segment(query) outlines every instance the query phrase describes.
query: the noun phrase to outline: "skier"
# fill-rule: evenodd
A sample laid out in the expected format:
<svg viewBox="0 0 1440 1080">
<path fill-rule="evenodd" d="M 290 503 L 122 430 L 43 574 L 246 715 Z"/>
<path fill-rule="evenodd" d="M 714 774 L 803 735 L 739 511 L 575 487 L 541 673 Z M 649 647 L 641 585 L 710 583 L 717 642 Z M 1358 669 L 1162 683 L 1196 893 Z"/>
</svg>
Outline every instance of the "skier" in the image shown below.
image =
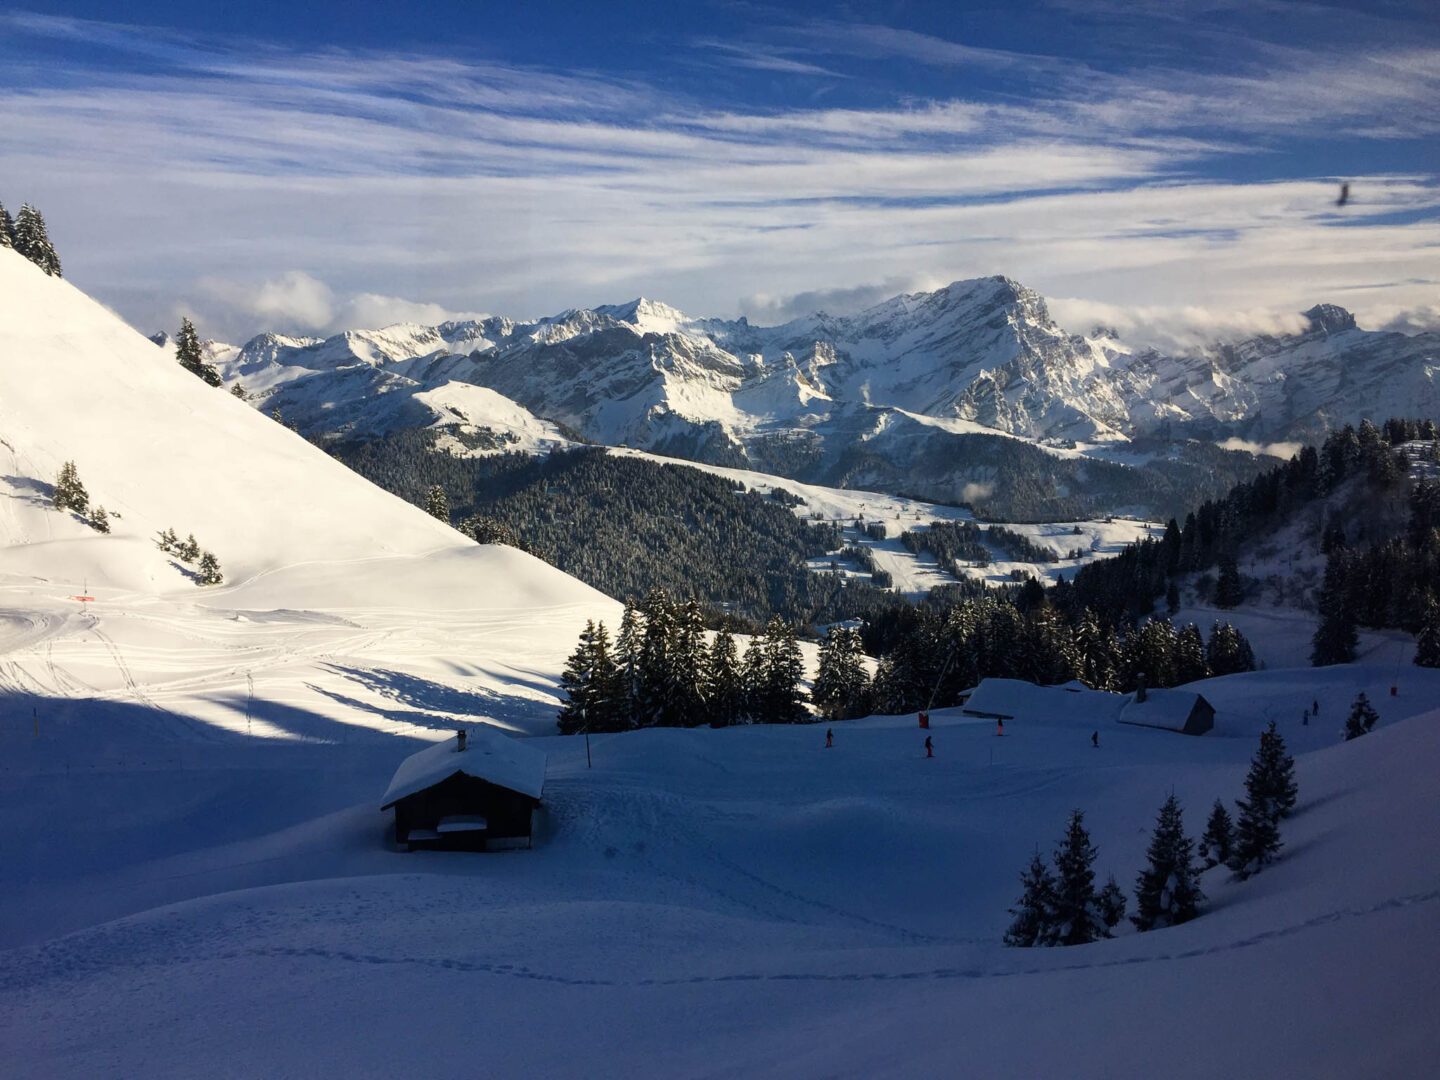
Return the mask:
<svg viewBox="0 0 1440 1080">
<path fill-rule="evenodd" d="M 926 758 L 933 758 L 933 748 L 931 736 L 927 736 L 925 740 Z"/>
<path fill-rule="evenodd" d="M 997 718 L 997 736 L 1003 736 L 1004 733 L 1003 728 L 1003 719 Z"/>
<path fill-rule="evenodd" d="M 1302 712 L 1302 726 L 1308 726 L 1308 722 L 1311 714 L 1308 708 Z"/>
<path fill-rule="evenodd" d="M 1092 745 L 1094 748 L 1098 748 L 1098 730 L 1092 732 Z"/>
<path fill-rule="evenodd" d="M 826 736 L 826 741 L 825 745 L 827 749 L 833 746 L 833 729 L 827 729 Z"/>
<path fill-rule="evenodd" d="M 1319 705 L 1318 700 L 1314 700 L 1312 704 L 1312 710 L 1311 708 L 1312 715 L 1318 717 Z"/>
</svg>

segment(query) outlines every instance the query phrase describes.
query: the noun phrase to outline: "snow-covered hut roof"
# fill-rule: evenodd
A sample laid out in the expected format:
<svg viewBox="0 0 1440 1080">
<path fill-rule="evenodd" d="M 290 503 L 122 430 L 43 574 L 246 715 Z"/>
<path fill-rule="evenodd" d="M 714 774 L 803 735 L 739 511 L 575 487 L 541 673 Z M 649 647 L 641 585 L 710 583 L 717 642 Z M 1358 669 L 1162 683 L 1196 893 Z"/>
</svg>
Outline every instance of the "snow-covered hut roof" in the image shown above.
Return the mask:
<svg viewBox="0 0 1440 1080">
<path fill-rule="evenodd" d="M 1213 726 L 1213 707 L 1199 693 L 1178 689 L 1147 690 L 1144 702 L 1135 700 L 1136 695 L 1128 695 L 1118 718 L 1123 723 L 1166 729 L 1191 734 L 1202 734 Z M 1196 716 L 1197 706 L 1202 706 L 1201 715 Z"/>
<path fill-rule="evenodd" d="M 461 773 L 537 799 L 541 797 L 546 774 L 547 754 L 484 724 L 466 729 L 465 749 L 459 749 L 459 738 L 447 739 L 411 755 L 401 762 L 382 800 L 382 809 L 387 809 L 398 801 Z"/>
<path fill-rule="evenodd" d="M 1122 696 L 1089 689 L 1074 683 L 1063 686 L 1040 686 L 1020 680 L 995 678 L 981 680 L 964 704 L 963 713 L 1006 719 L 1019 717 L 1052 720 L 1078 719 L 1085 724 L 1115 718 L 1125 700 Z"/>
</svg>

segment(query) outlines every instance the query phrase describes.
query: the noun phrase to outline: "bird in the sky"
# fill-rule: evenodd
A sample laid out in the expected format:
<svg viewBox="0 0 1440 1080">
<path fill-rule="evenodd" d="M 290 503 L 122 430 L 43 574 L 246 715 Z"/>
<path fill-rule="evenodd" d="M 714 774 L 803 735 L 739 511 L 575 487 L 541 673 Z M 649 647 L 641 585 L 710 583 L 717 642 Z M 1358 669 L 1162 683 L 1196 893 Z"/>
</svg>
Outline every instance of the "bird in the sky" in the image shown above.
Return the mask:
<svg viewBox="0 0 1440 1080">
<path fill-rule="evenodd" d="M 1350 187 L 1349 183 L 1342 183 L 1339 197 L 1336 202 L 1336 207 L 1342 207 L 1346 205 L 1349 199 L 1350 191 Z"/>
</svg>

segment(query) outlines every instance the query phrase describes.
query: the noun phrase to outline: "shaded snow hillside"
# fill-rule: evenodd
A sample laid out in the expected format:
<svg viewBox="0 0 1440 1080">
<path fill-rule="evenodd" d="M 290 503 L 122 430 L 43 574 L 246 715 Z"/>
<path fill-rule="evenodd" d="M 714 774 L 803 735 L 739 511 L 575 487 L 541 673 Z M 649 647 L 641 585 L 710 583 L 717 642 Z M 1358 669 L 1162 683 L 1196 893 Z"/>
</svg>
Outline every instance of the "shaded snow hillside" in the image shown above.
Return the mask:
<svg viewBox="0 0 1440 1080">
<path fill-rule="evenodd" d="M 47 277 L 13 252 L 0 250 L 0 606 L 0 693 L 25 694 L 38 713 L 65 713 L 69 702 L 99 699 L 136 705 L 144 723 L 260 724 L 275 733 L 327 737 L 333 721 L 362 726 L 444 725 L 444 714 L 492 717 L 531 731 L 553 726 L 554 683 L 585 618 L 613 617 L 614 601 L 512 547 L 478 546 L 445 524 L 367 482 L 282 426 L 181 369 L 172 357 L 62 279 Z M 52 484 L 72 460 L 91 500 L 110 514 L 108 535 L 52 505 Z M 155 534 L 170 528 L 217 555 L 225 584 L 197 589 L 193 568 L 157 548 Z M 250 709 L 254 696 L 270 698 L 266 708 Z"/>
</svg>

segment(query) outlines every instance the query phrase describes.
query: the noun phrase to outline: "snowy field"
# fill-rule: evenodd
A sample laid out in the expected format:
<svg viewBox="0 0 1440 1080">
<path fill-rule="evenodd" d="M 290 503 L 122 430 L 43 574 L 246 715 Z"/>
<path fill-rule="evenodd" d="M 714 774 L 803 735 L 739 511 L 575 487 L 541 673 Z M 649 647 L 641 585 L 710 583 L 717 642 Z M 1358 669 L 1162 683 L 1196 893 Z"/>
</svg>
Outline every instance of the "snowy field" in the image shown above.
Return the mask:
<svg viewBox="0 0 1440 1080">
<path fill-rule="evenodd" d="M 1216 732 L 1201 739 L 1113 725 L 1093 750 L 1085 717 L 1017 717 L 997 739 L 991 723 L 948 712 L 932 718 L 937 757 L 926 761 L 912 716 L 837 724 L 833 750 L 818 727 L 658 730 L 593 738 L 593 769 L 579 737 L 536 739 L 551 755 L 542 830 L 534 851 L 492 855 L 392 851 L 378 797 L 414 740 L 370 731 L 327 745 L 183 729 L 140 705 L 78 703 L 35 735 L 13 699 L 7 704 L 0 823 L 7 887 L 0 899 L 0 1054 L 7 1077 L 502 1075 L 523 1070 L 543 1076 L 1153 1076 L 1157 1060 L 1174 1076 L 1424 1077 L 1440 1053 L 1434 1010 L 1440 1002 L 1440 870 L 1435 863 L 1440 676 L 1415 672 L 1391 698 L 1387 672 L 1358 666 L 1236 676 L 1201 687 L 1219 708 Z M 1011 950 L 998 945 L 1029 852 L 1053 847 L 1071 807 L 1082 807 L 1101 854 L 1096 869 L 1129 885 L 1139 870 L 1156 808 L 1173 788 L 1195 833 L 1214 797 L 1236 797 L 1259 729 L 1273 715 L 1297 753 L 1300 800 L 1281 861 L 1244 885 L 1207 873 L 1204 916 L 1182 927 L 1064 950 Z M 1374 735 L 1339 745 L 1340 713 L 1362 685 L 1384 717 Z M 1322 699 L 1321 719 L 1303 728 L 1298 714 L 1312 694 Z"/>
</svg>

